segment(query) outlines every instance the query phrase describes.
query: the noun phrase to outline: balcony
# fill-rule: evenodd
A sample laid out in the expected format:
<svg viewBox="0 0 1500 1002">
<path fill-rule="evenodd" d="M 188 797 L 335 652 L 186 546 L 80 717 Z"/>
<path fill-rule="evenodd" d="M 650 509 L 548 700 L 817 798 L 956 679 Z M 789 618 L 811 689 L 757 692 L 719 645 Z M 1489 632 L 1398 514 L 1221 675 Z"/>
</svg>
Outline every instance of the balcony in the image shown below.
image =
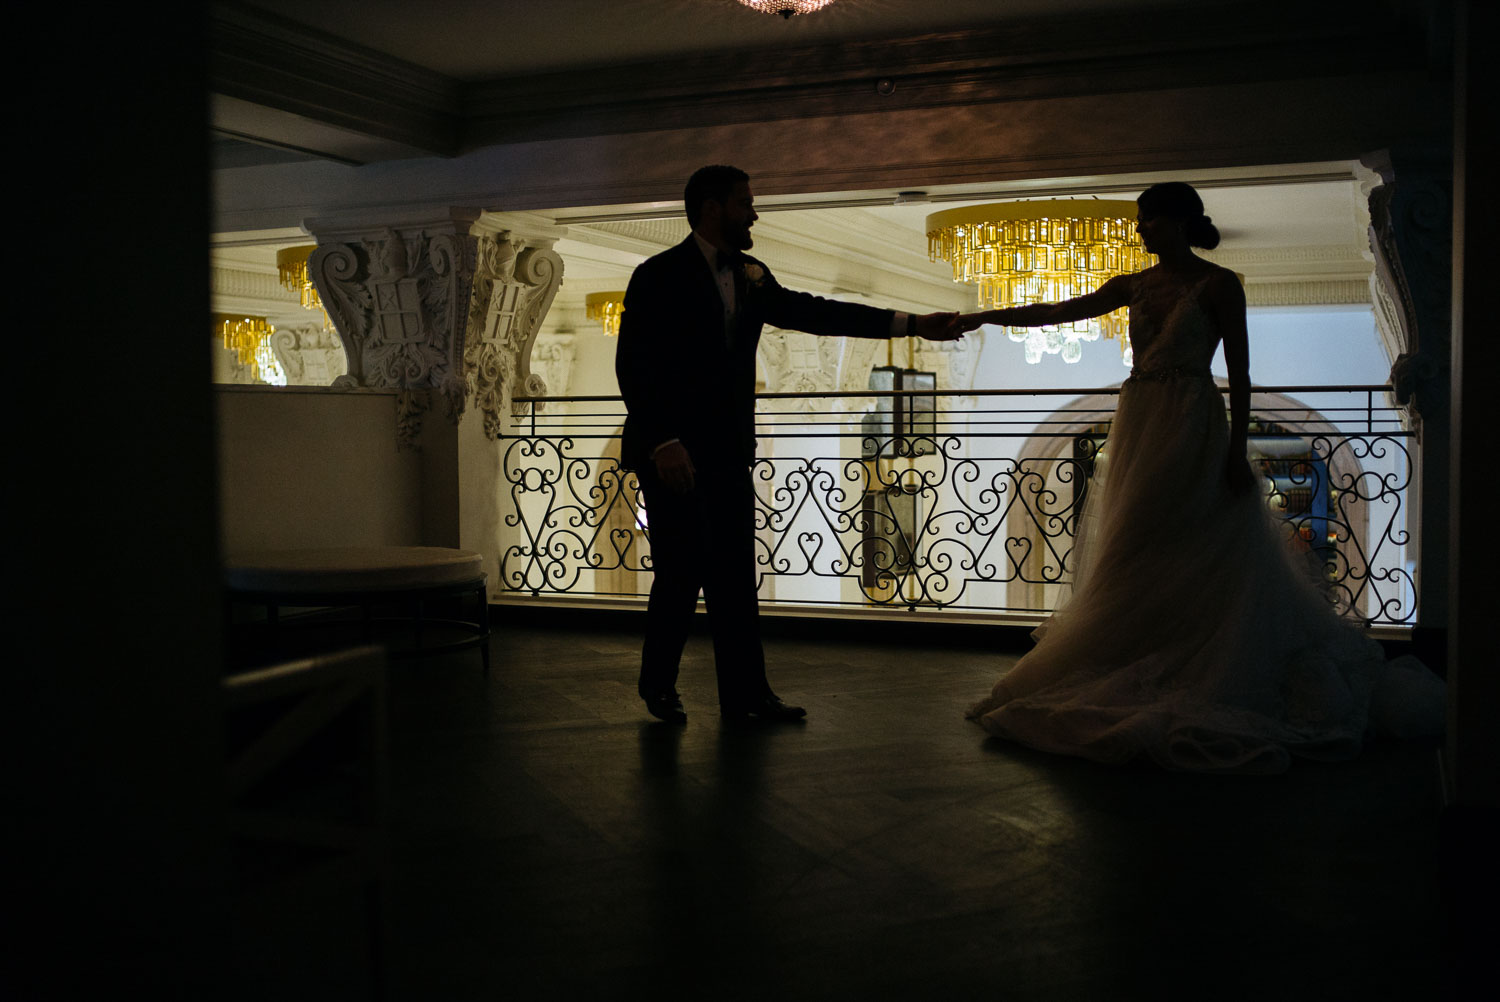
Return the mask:
<svg viewBox="0 0 1500 1002">
<path fill-rule="evenodd" d="M 1073 569 L 1073 538 L 1095 465 L 1107 456 L 1109 426 L 1119 388 L 944 392 L 921 386 L 861 393 L 761 394 L 757 407 L 758 458 L 752 470 L 758 500 L 755 525 L 760 597 L 765 611 L 808 615 L 915 618 L 1022 625 L 1042 621 L 1067 593 Z M 1338 612 L 1370 628 L 1401 631 L 1416 624 L 1420 575 L 1416 529 L 1416 445 L 1383 385 L 1257 387 L 1252 397 L 1250 456 L 1263 475 L 1268 509 L 1284 524 L 1287 544 L 1303 554 Z M 639 604 L 650 589 L 649 517 L 633 474 L 618 465 L 624 407 L 617 396 L 520 399 L 513 430 L 500 442 L 503 484 L 498 602 L 546 599 L 579 604 Z"/>
</svg>

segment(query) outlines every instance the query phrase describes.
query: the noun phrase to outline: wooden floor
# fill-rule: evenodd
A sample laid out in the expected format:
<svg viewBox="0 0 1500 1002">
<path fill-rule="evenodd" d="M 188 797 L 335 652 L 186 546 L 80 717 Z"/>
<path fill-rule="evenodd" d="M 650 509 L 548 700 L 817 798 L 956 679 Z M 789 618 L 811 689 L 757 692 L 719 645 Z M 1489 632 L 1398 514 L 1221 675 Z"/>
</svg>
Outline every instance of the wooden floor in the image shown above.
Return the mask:
<svg viewBox="0 0 1500 1002">
<path fill-rule="evenodd" d="M 728 724 L 717 717 L 708 640 L 691 641 L 680 684 L 690 721 L 680 728 L 649 719 L 634 691 L 639 638 L 631 633 L 507 624 L 496 633 L 488 680 L 473 652 L 391 667 L 392 858 L 390 935 L 383 958 L 389 999 L 839 998 L 1152 999 L 1421 999 L 1443 995 L 1444 923 L 1437 854 L 1439 802 L 1434 748 L 1375 744 L 1356 763 L 1299 763 L 1280 777 L 1195 777 L 1053 757 L 991 739 L 961 715 L 1016 655 L 901 643 L 768 639 L 772 685 L 810 713 L 803 725 Z M 354 993 L 361 980 L 321 953 L 328 984 L 298 979 L 314 998 Z"/>
</svg>

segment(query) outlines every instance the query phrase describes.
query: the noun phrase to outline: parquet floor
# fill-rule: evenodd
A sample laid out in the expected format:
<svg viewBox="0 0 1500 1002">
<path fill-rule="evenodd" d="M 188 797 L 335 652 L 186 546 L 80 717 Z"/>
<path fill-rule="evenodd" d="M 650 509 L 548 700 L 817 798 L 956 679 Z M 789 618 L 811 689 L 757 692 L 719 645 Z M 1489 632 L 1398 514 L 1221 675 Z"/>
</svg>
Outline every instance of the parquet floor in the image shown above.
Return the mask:
<svg viewBox="0 0 1500 1002">
<path fill-rule="evenodd" d="M 1015 653 L 812 638 L 767 640 L 772 685 L 810 712 L 804 725 L 725 724 L 716 716 L 709 642 L 693 638 L 680 684 L 691 722 L 681 729 L 649 719 L 633 691 L 638 638 L 630 633 L 506 623 L 494 637 L 494 671 L 486 681 L 473 653 L 392 666 L 393 867 L 386 995 L 395 999 L 841 998 L 1158 999 L 1416 999 L 1442 995 L 1444 922 L 1437 853 L 1439 800 L 1433 748 L 1375 744 L 1356 763 L 1299 763 L 1283 777 L 1201 777 L 1167 774 L 1149 766 L 1112 769 L 1003 744 L 962 719 L 962 710 L 1014 661 Z"/>
</svg>

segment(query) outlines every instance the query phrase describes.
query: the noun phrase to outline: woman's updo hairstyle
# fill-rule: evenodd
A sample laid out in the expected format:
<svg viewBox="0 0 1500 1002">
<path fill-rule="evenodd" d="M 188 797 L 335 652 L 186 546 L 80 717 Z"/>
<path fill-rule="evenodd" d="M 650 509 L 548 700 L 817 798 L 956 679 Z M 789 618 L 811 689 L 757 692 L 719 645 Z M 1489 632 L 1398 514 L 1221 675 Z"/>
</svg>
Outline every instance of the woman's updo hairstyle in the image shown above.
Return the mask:
<svg viewBox="0 0 1500 1002">
<path fill-rule="evenodd" d="M 1137 199 L 1138 209 L 1145 214 L 1184 220 L 1184 234 L 1190 246 L 1212 249 L 1220 243 L 1220 233 L 1206 214 L 1200 197 L 1191 185 L 1181 182 L 1165 182 L 1153 185 L 1144 191 Z"/>
</svg>

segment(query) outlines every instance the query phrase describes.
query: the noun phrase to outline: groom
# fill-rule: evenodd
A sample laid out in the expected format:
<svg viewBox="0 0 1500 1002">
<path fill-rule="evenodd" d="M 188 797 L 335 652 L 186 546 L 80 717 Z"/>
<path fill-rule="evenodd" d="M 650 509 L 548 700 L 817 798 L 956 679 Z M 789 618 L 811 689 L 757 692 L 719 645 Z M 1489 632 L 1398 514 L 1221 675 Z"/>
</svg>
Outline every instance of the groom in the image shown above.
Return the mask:
<svg viewBox="0 0 1500 1002">
<path fill-rule="evenodd" d="M 648 517 L 654 580 L 650 594 L 638 690 L 652 716 L 680 724 L 687 719 L 674 683 L 701 588 L 710 618 L 720 709 L 724 717 L 792 722 L 805 716 L 804 709 L 783 703 L 767 682 L 757 619 L 753 486 L 749 469 L 755 458 L 755 360 L 762 324 L 817 334 L 880 338 L 914 335 L 935 341 L 961 338 L 954 314 L 920 316 L 823 299 L 781 287 L 763 263 L 743 253 L 752 247 L 751 228 L 757 218 L 747 173 L 718 164 L 698 169 L 685 186 L 686 215 L 693 232 L 681 243 L 641 263 L 629 282 L 618 338 L 616 373 L 627 411 L 622 440 L 622 464 L 638 473 Z"/>
</svg>

